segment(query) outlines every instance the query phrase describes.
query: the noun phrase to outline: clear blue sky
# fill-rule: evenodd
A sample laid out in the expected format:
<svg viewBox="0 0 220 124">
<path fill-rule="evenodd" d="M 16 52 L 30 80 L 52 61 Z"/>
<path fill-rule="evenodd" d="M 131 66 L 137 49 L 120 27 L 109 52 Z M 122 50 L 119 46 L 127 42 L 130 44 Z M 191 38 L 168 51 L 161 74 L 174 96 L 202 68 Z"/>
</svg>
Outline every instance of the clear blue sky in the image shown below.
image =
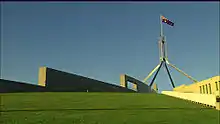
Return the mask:
<svg viewBox="0 0 220 124">
<path fill-rule="evenodd" d="M 210 3 L 207 2 L 203 3 L 185 3 L 181 2 L 175 3 L 161 3 L 145 2 L 133 3 L 129 2 L 107 3 L 56 3 L 51 2 L 37 3 L 33 2 L 29 3 L 23 2 L 17 3 L 11 2 L 9 3 L 3 3 L 1 7 L 1 23 L 2 61 L 2 77 L 5 79 L 28 82 L 35 84 L 38 82 L 38 70 L 40 66 L 45 66 L 89 77 L 119 85 L 119 75 L 123 73 L 134 77 L 138 79 L 143 80 L 154 67 L 159 63 L 158 46 L 158 39 L 160 31 L 159 14 L 163 15 L 175 23 L 173 28 L 163 23 L 164 31 L 167 38 L 169 61 L 199 81 L 219 74 L 219 4 L 214 2 Z M 160 90 L 170 90 L 171 86 L 168 76 L 162 68 L 156 80 Z M 170 68 L 174 80 L 176 85 L 187 84 L 193 83 L 189 79 Z"/>
</svg>

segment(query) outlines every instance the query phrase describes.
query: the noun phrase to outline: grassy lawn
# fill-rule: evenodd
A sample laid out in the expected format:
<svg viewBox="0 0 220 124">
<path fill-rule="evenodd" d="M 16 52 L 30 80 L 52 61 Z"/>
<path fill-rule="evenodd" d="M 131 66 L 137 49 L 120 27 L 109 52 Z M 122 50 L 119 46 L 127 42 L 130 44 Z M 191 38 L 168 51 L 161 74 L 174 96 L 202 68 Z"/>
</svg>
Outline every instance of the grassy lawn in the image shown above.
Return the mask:
<svg viewBox="0 0 220 124">
<path fill-rule="evenodd" d="M 159 94 L 151 94 L 129 93 L 61 93 L 55 92 L 57 93 L 16 93 L 0 94 L 1 98 L 1 108 L 0 123 L 7 124 L 219 124 L 219 111 L 186 101 L 182 100 Z"/>
</svg>

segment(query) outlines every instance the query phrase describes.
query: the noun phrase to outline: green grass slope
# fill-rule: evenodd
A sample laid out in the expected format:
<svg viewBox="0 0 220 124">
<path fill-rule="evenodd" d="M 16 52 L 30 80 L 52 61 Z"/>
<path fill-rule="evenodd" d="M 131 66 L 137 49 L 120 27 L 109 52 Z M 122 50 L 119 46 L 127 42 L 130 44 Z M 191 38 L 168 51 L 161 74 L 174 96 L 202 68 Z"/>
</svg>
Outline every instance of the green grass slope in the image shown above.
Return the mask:
<svg viewBox="0 0 220 124">
<path fill-rule="evenodd" d="M 219 124 L 219 111 L 186 101 L 163 95 L 159 94 L 152 94 L 130 93 L 70 93 L 16 93 L 0 94 L 1 98 L 1 108 L 0 123 L 3 124 Z"/>
</svg>

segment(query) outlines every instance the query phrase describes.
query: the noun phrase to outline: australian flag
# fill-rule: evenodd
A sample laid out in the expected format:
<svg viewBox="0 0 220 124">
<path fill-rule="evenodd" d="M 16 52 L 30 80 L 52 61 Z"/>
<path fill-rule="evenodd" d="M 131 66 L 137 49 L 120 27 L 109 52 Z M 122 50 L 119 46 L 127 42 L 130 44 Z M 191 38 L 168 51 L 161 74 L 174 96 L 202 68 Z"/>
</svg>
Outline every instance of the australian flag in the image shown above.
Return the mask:
<svg viewBox="0 0 220 124">
<path fill-rule="evenodd" d="M 174 26 L 174 23 L 163 16 L 161 16 L 162 22 L 165 23 L 166 23 L 171 26 Z"/>
</svg>

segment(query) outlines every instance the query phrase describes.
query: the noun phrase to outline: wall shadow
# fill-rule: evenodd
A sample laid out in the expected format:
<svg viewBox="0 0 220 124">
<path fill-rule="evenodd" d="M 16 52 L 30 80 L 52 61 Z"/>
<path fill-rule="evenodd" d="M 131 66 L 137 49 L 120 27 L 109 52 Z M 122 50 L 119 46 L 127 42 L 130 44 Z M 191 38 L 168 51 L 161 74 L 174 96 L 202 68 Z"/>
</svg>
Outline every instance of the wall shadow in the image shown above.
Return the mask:
<svg viewBox="0 0 220 124">
<path fill-rule="evenodd" d="M 172 108 L 166 107 L 150 108 L 142 107 L 144 108 L 91 108 L 93 109 L 85 108 L 87 109 L 81 108 L 71 108 L 55 109 L 35 109 L 25 110 L 19 109 L 15 110 L 17 109 L 11 110 L 1 110 L 0 112 L 35 112 L 50 111 L 110 111 L 125 110 L 137 110 L 141 111 L 150 110 L 188 110 L 186 111 L 191 110 L 198 110 L 213 109 L 211 108 L 188 108 L 176 107 Z"/>
</svg>

